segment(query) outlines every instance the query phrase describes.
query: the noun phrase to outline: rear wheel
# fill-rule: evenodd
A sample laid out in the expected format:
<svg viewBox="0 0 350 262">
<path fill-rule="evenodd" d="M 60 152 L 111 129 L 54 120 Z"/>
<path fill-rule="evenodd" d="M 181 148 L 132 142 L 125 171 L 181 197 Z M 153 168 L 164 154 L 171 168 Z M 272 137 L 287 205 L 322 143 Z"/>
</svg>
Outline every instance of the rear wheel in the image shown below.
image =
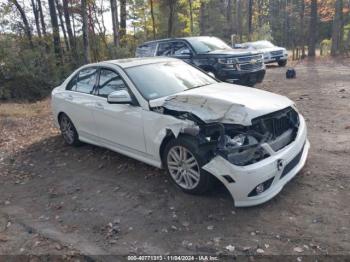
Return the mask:
<svg viewBox="0 0 350 262">
<path fill-rule="evenodd" d="M 278 65 L 281 67 L 285 67 L 287 64 L 287 60 L 280 60 L 279 62 L 278 60 Z"/>
<path fill-rule="evenodd" d="M 182 190 L 187 193 L 196 194 L 203 194 L 211 188 L 214 179 L 211 174 L 200 168 L 207 163 L 207 158 L 201 153 L 200 153 L 196 144 L 193 140 L 193 138 L 184 136 L 170 141 L 166 146 L 164 151 L 163 160 L 165 166 L 172 181 Z"/>
<path fill-rule="evenodd" d="M 65 141 L 68 145 L 77 146 L 81 144 L 80 140 L 79 142 L 79 137 L 75 127 L 74 126 L 72 122 L 67 115 L 63 114 L 62 114 L 59 119 L 59 123 L 61 132 L 63 137 Z"/>
</svg>

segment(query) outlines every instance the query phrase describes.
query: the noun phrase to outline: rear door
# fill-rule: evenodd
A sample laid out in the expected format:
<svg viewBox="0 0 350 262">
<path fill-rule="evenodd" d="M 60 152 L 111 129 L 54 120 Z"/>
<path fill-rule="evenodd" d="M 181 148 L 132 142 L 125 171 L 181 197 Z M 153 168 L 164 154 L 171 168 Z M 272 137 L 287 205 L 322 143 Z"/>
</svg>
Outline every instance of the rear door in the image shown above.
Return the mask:
<svg viewBox="0 0 350 262">
<path fill-rule="evenodd" d="M 136 98 L 134 104 L 109 104 L 107 101 L 107 97 L 111 92 L 123 89 L 129 92 L 130 96 L 133 97 L 133 95 L 122 78 L 117 70 L 109 68 L 100 68 L 100 75 L 96 91 L 96 98 L 93 110 L 94 117 L 101 142 L 110 146 L 119 148 L 124 150 L 131 151 L 146 152 L 143 130 L 142 108 L 137 103 Z"/>
<path fill-rule="evenodd" d="M 64 111 L 73 122 L 78 132 L 80 137 L 90 138 L 97 134 L 96 126 L 93 120 L 92 112 L 92 108 L 94 104 L 94 97 L 93 93 L 97 80 L 98 72 L 96 67 L 88 67 L 79 71 L 72 79 L 68 84 L 64 93 L 64 97 L 65 101 Z"/>
</svg>

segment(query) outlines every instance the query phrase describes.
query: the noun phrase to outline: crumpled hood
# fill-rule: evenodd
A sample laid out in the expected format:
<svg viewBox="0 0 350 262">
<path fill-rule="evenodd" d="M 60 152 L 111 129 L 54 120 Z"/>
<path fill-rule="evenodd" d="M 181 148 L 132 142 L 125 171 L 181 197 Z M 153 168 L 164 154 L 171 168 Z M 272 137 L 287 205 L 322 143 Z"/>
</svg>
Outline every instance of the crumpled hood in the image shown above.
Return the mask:
<svg viewBox="0 0 350 262">
<path fill-rule="evenodd" d="M 158 107 L 162 106 L 168 109 L 183 112 L 191 112 L 202 120 L 207 123 L 216 122 L 220 122 L 230 124 L 238 124 L 247 126 L 251 125 L 252 119 L 264 115 L 286 108 L 294 104 L 291 100 L 286 97 L 257 89 L 225 83 L 218 83 L 210 85 L 185 91 L 174 95 L 149 101 L 151 107 Z"/>
</svg>

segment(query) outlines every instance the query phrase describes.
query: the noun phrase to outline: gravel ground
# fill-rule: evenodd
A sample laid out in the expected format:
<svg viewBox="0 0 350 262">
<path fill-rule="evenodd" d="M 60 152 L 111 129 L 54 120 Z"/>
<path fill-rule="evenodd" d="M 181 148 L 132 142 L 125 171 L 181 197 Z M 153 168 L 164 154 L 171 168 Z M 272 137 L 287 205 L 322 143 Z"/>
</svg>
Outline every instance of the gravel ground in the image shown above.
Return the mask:
<svg viewBox="0 0 350 262">
<path fill-rule="evenodd" d="M 311 146 L 309 158 L 305 168 L 284 189 L 277 197 L 265 204 L 250 208 L 234 208 L 232 200 L 223 186 L 217 185 L 209 195 L 195 196 L 184 194 L 171 184 L 165 172 L 108 150 L 88 145 L 75 148 L 66 146 L 53 124 L 48 100 L 32 104 L 5 103 L 0 105 L 0 237 L 0 254 L 57 254 L 69 256 L 80 254 L 88 255 L 117 254 L 183 254 L 238 255 L 292 255 L 293 261 L 300 261 L 307 255 L 350 255 L 350 193 L 350 72 L 349 61 L 318 60 L 304 62 L 296 65 L 297 79 L 285 80 L 285 68 L 270 66 L 263 84 L 256 87 L 284 95 L 294 100 L 307 121 Z"/>
</svg>

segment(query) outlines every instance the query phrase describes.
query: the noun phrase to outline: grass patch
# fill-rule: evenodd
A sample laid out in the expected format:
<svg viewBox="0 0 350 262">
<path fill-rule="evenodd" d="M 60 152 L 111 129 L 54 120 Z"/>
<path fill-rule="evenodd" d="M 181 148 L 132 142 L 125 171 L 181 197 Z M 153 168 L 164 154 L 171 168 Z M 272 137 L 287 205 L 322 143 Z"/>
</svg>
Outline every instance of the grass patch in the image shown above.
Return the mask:
<svg viewBox="0 0 350 262">
<path fill-rule="evenodd" d="M 10 102 L 0 103 L 0 117 L 12 117 L 23 118 L 39 116 L 45 114 L 49 108 L 49 103 L 48 103 L 44 100 L 45 101 L 41 101 L 33 103 L 14 103 Z"/>
</svg>

